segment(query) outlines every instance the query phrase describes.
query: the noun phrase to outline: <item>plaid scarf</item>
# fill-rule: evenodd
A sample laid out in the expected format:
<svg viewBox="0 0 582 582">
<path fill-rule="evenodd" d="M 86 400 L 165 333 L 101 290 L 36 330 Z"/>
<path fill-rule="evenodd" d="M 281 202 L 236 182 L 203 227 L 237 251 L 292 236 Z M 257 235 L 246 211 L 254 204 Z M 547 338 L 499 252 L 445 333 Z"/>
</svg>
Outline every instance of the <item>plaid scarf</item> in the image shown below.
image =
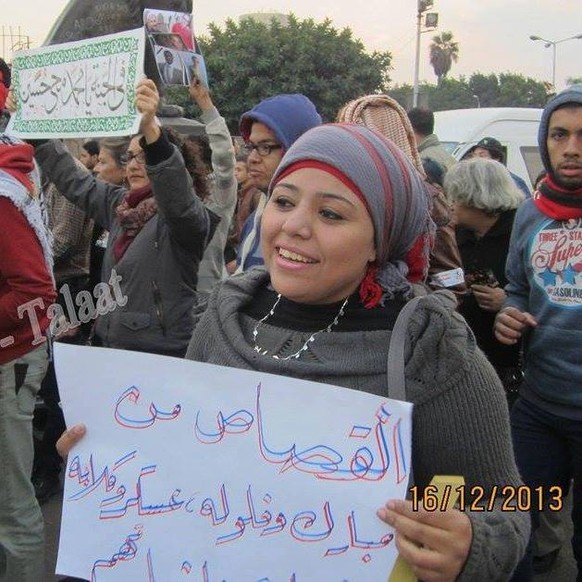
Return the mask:
<svg viewBox="0 0 582 582">
<path fill-rule="evenodd" d="M 116 209 L 116 214 L 122 229 L 122 233 L 115 242 L 113 248 L 114 257 L 117 263 L 121 259 L 130 245 L 146 223 L 157 213 L 158 207 L 150 184 L 141 188 L 129 191 Z"/>
<path fill-rule="evenodd" d="M 407 156 L 418 170 L 424 177 L 425 173 L 416 142 L 413 128 L 405 110 L 392 98 L 386 95 L 367 95 L 351 101 L 342 107 L 338 114 L 336 121 L 340 123 L 353 123 L 366 126 L 380 133 L 395 143 Z"/>
<path fill-rule="evenodd" d="M 18 209 L 23 213 L 31 227 L 34 231 L 41 245 L 48 272 L 53 275 L 52 235 L 48 226 L 48 217 L 40 184 L 39 174 L 33 159 L 34 147 L 3 133 L 0 137 L 0 196 L 9 198 Z"/>
</svg>

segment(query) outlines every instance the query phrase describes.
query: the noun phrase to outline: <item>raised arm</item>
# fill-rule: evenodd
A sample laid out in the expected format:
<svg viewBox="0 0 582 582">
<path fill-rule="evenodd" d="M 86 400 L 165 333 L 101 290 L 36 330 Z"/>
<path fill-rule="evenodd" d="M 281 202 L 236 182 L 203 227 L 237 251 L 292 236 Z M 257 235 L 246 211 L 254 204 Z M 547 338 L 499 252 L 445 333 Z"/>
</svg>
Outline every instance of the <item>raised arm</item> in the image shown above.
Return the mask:
<svg viewBox="0 0 582 582">
<path fill-rule="evenodd" d="M 147 171 L 158 206 L 159 213 L 167 225 L 173 238 L 186 250 L 200 254 L 209 242 L 218 220 L 204 205 L 194 192 L 191 178 L 187 171 L 181 154 L 175 146 L 170 143 L 164 134 L 155 115 L 159 102 L 159 94 L 153 81 L 144 78 L 138 85 L 136 95 L 136 105 L 142 116 L 140 130 L 143 136 L 139 142 L 146 155 Z"/>
<path fill-rule="evenodd" d="M 216 204 L 230 204 L 236 201 L 236 180 L 234 175 L 235 155 L 232 139 L 225 121 L 214 105 L 207 87 L 202 84 L 199 79 L 195 78 L 190 82 L 189 91 L 191 96 L 201 110 L 201 119 L 204 124 L 212 155 L 211 160 L 217 188 L 214 197 Z"/>
<path fill-rule="evenodd" d="M 45 178 L 54 184 L 59 192 L 68 200 L 80 209 L 102 227 L 109 230 L 115 217 L 115 209 L 127 191 L 123 188 L 117 187 L 97 179 L 86 169 L 78 167 L 75 159 L 61 142 L 57 140 L 51 140 L 35 147 L 35 157 L 40 166 Z"/>
</svg>

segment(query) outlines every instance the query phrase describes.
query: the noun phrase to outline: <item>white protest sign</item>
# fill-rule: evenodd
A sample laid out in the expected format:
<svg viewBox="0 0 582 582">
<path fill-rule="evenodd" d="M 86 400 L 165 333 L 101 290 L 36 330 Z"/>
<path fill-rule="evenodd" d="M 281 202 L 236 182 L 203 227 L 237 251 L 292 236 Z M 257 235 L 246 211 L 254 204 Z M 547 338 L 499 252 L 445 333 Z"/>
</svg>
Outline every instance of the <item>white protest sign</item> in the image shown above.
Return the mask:
<svg viewBox="0 0 582 582">
<path fill-rule="evenodd" d="M 67 425 L 82 421 L 87 425 L 87 435 L 69 455 L 65 476 L 65 489 L 57 572 L 94 581 L 227 581 L 386 580 L 397 558 L 393 530 L 376 516 L 376 510 L 391 498 L 404 498 L 411 469 L 411 405 L 352 390 L 290 378 L 134 352 L 56 344 L 54 357 Z"/>
<path fill-rule="evenodd" d="M 31 139 L 91 137 L 132 135 L 139 129 L 139 115 L 135 107 L 135 88 L 138 80 L 142 78 L 145 43 L 144 30 L 140 29 L 85 40 L 21 51 L 16 54 L 13 61 L 12 86 L 17 104 L 17 111 L 12 116 L 7 128 L 7 133 Z"/>
</svg>

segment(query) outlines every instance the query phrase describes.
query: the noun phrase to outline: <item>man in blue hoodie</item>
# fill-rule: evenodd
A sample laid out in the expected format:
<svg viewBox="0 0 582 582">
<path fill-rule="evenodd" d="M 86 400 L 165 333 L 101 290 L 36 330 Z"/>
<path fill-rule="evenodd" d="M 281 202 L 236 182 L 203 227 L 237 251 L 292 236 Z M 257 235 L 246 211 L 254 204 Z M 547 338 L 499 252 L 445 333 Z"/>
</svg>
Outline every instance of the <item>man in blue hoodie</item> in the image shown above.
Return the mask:
<svg viewBox="0 0 582 582">
<path fill-rule="evenodd" d="M 507 302 L 496 318 L 495 335 L 504 344 L 513 344 L 523 337 L 525 349 L 525 377 L 520 396 L 511 413 L 516 459 L 524 482 L 531 488 L 533 528 L 538 527 L 540 500 L 554 510 L 559 509 L 560 501 L 572 482 L 574 535 L 572 541 L 574 555 L 578 568 L 578 582 L 582 581 L 582 365 L 580 355 L 582 348 L 582 84 L 576 84 L 558 94 L 545 106 L 540 125 L 538 138 L 541 155 L 547 175 L 533 199 L 527 200 L 517 212 L 507 263 Z"/>
<path fill-rule="evenodd" d="M 244 149 L 248 156 L 248 172 L 256 187 L 263 192 L 267 192 L 270 181 L 286 150 L 306 131 L 321 124 L 322 120 L 313 103 L 303 94 L 280 94 L 265 99 L 240 117 L 240 130 L 245 143 Z M 263 260 L 260 245 L 260 221 L 267 198 L 264 194 L 254 213 L 249 216 L 243 228 L 237 259 L 238 273 L 263 264 Z"/>
</svg>

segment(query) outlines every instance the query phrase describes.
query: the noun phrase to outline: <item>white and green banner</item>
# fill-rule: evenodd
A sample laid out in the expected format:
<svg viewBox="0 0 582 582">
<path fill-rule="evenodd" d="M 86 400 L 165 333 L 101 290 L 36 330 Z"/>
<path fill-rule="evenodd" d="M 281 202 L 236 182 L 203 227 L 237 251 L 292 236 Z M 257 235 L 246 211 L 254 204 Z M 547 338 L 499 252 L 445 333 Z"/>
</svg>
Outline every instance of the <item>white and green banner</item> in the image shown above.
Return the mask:
<svg viewBox="0 0 582 582">
<path fill-rule="evenodd" d="M 17 103 L 17 109 L 10 119 L 7 131 L 13 135 L 32 139 L 55 138 L 75 138 L 130 135 L 138 132 L 139 116 L 135 106 L 135 86 L 143 76 L 145 37 L 143 28 L 135 30 L 68 43 L 43 47 L 19 52 L 14 56 L 12 73 L 14 97 Z"/>
</svg>

